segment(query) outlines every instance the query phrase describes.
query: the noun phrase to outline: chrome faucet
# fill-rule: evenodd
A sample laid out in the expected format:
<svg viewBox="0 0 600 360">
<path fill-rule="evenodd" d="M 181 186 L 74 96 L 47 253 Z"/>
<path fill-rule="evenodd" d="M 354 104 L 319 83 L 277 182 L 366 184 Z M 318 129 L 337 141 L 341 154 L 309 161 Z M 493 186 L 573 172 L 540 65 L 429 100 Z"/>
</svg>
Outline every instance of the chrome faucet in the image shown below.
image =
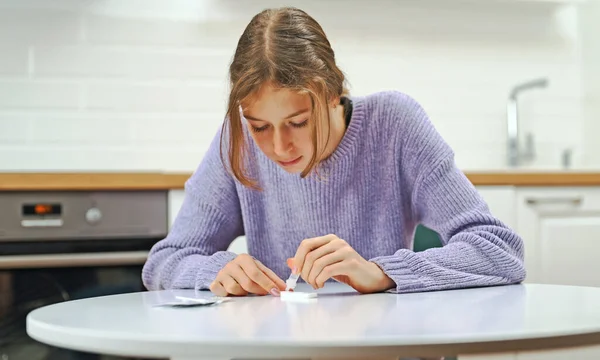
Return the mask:
<svg viewBox="0 0 600 360">
<path fill-rule="evenodd" d="M 526 138 L 525 149 L 522 151 L 519 143 L 519 127 L 518 104 L 517 98 L 520 93 L 528 89 L 546 87 L 548 84 L 548 80 L 544 78 L 541 78 L 517 85 L 512 90 L 510 94 L 507 109 L 508 150 L 508 165 L 511 167 L 515 167 L 522 164 L 523 162 L 532 160 L 535 156 L 533 134 L 526 134 Z"/>
</svg>

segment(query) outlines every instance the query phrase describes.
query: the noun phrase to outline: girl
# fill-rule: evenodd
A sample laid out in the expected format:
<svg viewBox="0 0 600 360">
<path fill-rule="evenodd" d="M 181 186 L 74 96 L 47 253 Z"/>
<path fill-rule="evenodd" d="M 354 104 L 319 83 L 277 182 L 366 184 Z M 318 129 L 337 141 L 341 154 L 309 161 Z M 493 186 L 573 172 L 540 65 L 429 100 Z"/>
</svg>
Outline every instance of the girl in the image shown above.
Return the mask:
<svg viewBox="0 0 600 360">
<path fill-rule="evenodd" d="M 294 8 L 267 9 L 254 17 L 241 35 L 230 69 L 230 93 L 226 119 L 196 171 L 185 184 L 186 198 L 168 236 L 154 246 L 143 269 L 143 282 L 148 289 L 191 288 L 209 290 L 218 295 L 280 294 L 290 270 L 316 289 L 332 279 L 346 283 L 361 293 L 388 292 L 402 293 L 518 283 L 525 279 L 522 238 L 493 216 L 474 187 L 455 165 L 453 151 L 440 136 L 419 104 L 406 94 L 394 91 L 379 92 L 364 96 L 348 96 L 343 72 L 337 67 L 333 50 L 320 25 L 306 13 Z M 445 246 L 416 253 L 411 250 L 414 231 L 419 222 L 439 233 Z M 237 255 L 227 250 L 231 242 L 240 235 L 246 235 L 249 254 Z"/>
</svg>

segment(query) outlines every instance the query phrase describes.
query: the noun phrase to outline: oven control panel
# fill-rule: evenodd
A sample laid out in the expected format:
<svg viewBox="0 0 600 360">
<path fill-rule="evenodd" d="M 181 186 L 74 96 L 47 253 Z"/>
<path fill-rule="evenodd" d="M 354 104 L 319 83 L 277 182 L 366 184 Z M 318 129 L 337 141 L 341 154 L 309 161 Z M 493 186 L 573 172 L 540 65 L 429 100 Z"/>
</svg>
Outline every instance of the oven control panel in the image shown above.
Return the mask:
<svg viewBox="0 0 600 360">
<path fill-rule="evenodd" d="M 0 241 L 27 240 L 46 240 L 70 238 L 98 238 L 148 236 L 157 236 L 167 233 L 168 223 L 168 191 L 119 191 L 91 192 L 75 191 L 73 192 L 14 192 L 0 193 Z"/>
<path fill-rule="evenodd" d="M 60 227 L 64 225 L 62 217 L 62 204 L 56 203 L 23 203 L 21 206 L 21 227 Z"/>
</svg>

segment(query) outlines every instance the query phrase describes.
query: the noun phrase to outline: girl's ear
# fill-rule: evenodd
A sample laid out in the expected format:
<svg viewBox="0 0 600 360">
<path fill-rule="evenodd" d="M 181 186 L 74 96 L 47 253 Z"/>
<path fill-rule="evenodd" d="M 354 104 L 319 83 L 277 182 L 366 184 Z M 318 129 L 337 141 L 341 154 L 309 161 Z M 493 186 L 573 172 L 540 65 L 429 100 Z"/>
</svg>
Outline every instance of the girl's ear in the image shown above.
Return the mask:
<svg viewBox="0 0 600 360">
<path fill-rule="evenodd" d="M 330 102 L 330 106 L 334 109 L 338 108 L 337 107 L 340 103 L 340 97 L 334 97 Z"/>
</svg>

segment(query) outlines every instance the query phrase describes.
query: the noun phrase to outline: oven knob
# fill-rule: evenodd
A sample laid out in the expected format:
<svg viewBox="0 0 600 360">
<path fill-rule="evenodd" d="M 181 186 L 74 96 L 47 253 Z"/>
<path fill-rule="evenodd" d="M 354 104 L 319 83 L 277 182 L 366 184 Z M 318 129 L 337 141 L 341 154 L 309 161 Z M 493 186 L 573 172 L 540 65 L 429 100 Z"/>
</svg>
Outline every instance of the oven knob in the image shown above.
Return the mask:
<svg viewBox="0 0 600 360">
<path fill-rule="evenodd" d="M 100 209 L 96 208 L 90 208 L 86 213 L 86 219 L 89 224 L 95 224 L 99 222 L 101 220 L 102 216 Z"/>
</svg>

